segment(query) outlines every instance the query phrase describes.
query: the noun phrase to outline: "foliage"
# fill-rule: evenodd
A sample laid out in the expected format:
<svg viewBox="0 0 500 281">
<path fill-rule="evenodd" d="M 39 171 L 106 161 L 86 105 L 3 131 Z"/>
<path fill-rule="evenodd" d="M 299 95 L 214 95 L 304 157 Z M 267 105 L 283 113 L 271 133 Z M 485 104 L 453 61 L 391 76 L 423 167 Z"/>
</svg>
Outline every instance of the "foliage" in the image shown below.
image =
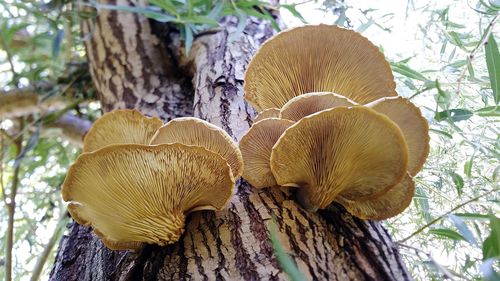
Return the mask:
<svg viewBox="0 0 500 281">
<path fill-rule="evenodd" d="M 88 99 L 93 97 L 93 89 L 87 67 L 79 33 L 79 24 L 80 16 L 72 12 L 72 5 L 67 1 L 55 1 L 47 3 L 35 1 L 0 1 L 0 95 L 7 95 L 19 89 L 38 95 L 40 102 L 56 98 L 65 101 L 66 106 L 55 111 L 35 113 L 20 117 L 0 120 L 0 186 L 1 192 L 0 225 L 1 238 L 0 271 L 0 279 L 5 279 L 6 249 L 12 248 L 13 256 L 13 276 L 15 280 L 30 276 L 32 270 L 37 271 L 37 263 L 43 267 L 46 259 L 52 262 L 54 253 L 48 245 L 56 243 L 62 235 L 61 231 L 67 221 L 66 208 L 60 197 L 60 186 L 64 178 L 68 166 L 76 157 L 78 150 L 55 131 L 47 128 L 62 114 L 68 112 L 79 115 L 83 118 L 94 119 L 96 111 L 88 107 Z M 9 206 L 13 198 L 16 204 L 13 220 L 13 245 L 9 245 L 7 235 L 2 235 L 9 231 Z"/>
<path fill-rule="evenodd" d="M 417 178 L 417 191 L 411 208 L 401 215 L 385 223 L 394 236 L 411 271 L 417 280 L 440 280 L 445 279 L 468 280 L 498 280 L 498 266 L 500 259 L 499 181 L 500 163 L 500 141 L 498 125 L 500 113 L 500 56 L 497 48 L 499 1 L 479 0 L 473 3 L 430 0 L 417 2 L 408 0 L 402 13 L 396 3 L 377 9 L 376 4 L 345 0 L 326 0 L 318 2 L 308 1 L 297 4 L 281 3 L 280 10 L 301 24 L 308 18 L 304 12 L 310 4 L 328 16 L 328 22 L 347 26 L 363 33 L 371 39 L 390 38 L 379 42 L 390 62 L 398 84 L 398 92 L 419 105 L 430 124 L 432 150 L 424 170 Z M 93 121 L 98 114 L 98 105 L 92 101 L 94 92 L 85 63 L 85 52 L 82 43 L 90 34 L 79 34 L 80 20 L 96 17 L 96 9 L 110 9 L 144 14 L 152 19 L 174 25 L 180 32 L 187 53 L 198 34 L 225 27 L 219 23 L 224 16 L 235 16 L 240 23 L 231 35 L 234 39 L 244 31 L 245 24 L 251 16 L 274 22 L 273 15 L 277 8 L 258 0 L 213 1 L 203 0 L 151 0 L 148 7 L 123 7 L 89 2 L 91 9 L 82 10 L 69 0 L 56 0 L 43 2 L 0 0 L 0 76 L 1 94 L 21 88 L 30 88 L 44 100 L 53 97 L 62 97 L 69 101 L 66 107 L 54 112 L 35 113 L 18 118 L 0 120 L 1 146 L 0 185 L 3 206 L 0 210 L 0 232 L 5 233 L 8 227 L 8 208 L 10 196 L 17 185 L 14 224 L 14 276 L 18 279 L 28 277 L 51 240 L 58 237 L 67 217 L 59 195 L 59 188 L 68 166 L 80 151 L 58 135 L 45 129 L 60 115 L 67 112 Z M 299 276 L 292 259 L 285 254 L 271 228 L 271 238 L 282 267 L 293 276 Z M 395 44 L 390 40 L 401 24 L 406 25 L 413 39 L 414 50 L 406 50 L 409 44 Z M 7 238 L 2 236 L 0 246 L 6 248 Z M 0 255 L 0 265 L 5 262 L 4 255 Z M 4 272 L 0 270 L 0 278 L 4 278 Z M 20 181 L 14 185 L 16 175 Z"/>
<path fill-rule="evenodd" d="M 174 24 L 180 32 L 181 39 L 183 39 L 186 53 L 190 50 L 194 37 L 198 34 L 213 28 L 220 27 L 219 23 L 224 16 L 237 16 L 239 24 L 230 38 L 235 38 L 239 36 L 244 29 L 246 25 L 248 17 L 252 16 L 256 18 L 270 21 L 275 29 L 279 30 L 279 26 L 271 13 L 280 7 L 273 6 L 266 1 L 252 0 L 239 0 L 233 1 L 219 0 L 215 1 L 205 0 L 152 0 L 148 2 L 153 5 L 143 8 L 100 4 L 95 2 L 91 5 L 98 9 L 109 9 L 140 13 L 150 18 L 160 22 Z M 287 9 L 297 17 L 301 18 L 300 13 L 296 10 L 295 5 L 281 5 L 281 7 Z"/>
<path fill-rule="evenodd" d="M 472 280 L 498 280 L 498 265 L 500 261 L 496 252 L 499 239 L 497 227 L 499 210 L 498 198 L 500 187 L 498 183 L 500 137 L 498 127 L 499 106 L 498 89 L 500 58 L 497 44 L 498 36 L 495 32 L 500 6 L 494 6 L 493 2 L 478 1 L 476 5 L 447 1 L 432 1 L 420 2 L 408 1 L 404 20 L 405 28 L 410 31 L 415 51 L 411 52 L 401 49 L 386 55 L 390 61 L 397 80 L 399 93 L 409 98 L 420 107 L 430 123 L 431 137 L 431 152 L 423 172 L 417 176 L 417 190 L 413 205 L 405 213 L 386 223 L 398 243 L 410 269 L 417 280 L 439 280 L 443 279 Z M 395 32 L 395 26 L 384 26 L 392 23 L 383 12 L 356 6 L 350 1 L 346 11 L 358 10 L 358 20 L 351 18 L 347 23 L 364 32 L 376 30 L 380 34 Z M 409 46 L 400 43 L 400 49 Z"/>
</svg>

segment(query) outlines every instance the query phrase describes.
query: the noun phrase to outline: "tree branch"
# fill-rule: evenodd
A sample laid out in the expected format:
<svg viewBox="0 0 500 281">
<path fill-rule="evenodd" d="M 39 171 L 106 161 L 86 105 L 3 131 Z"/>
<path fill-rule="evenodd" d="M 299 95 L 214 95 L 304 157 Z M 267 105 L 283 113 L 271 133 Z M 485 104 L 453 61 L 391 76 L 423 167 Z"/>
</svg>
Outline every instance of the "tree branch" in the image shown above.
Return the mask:
<svg viewBox="0 0 500 281">
<path fill-rule="evenodd" d="M 43 101 L 38 100 L 40 96 L 36 89 L 30 88 L 19 90 L 15 90 L 4 92 L 0 92 L 0 117 L 5 118 L 13 118 L 31 114 L 34 113 L 42 113 L 59 110 L 65 108 L 70 102 L 67 100 L 60 97 L 53 97 Z"/>
<path fill-rule="evenodd" d="M 5 271 L 5 275 L 6 281 L 12 281 L 12 253 L 14 241 L 14 217 L 16 205 L 16 197 L 19 181 L 20 165 L 18 164 L 14 169 L 12 184 L 8 203 L 5 197 L 5 204 L 7 209 L 8 215 L 8 224 L 6 238 L 6 252 Z M 16 157 L 20 155 L 22 151 L 22 142 L 23 140 L 22 135 L 16 138 L 14 145 L 16 146 Z M 23 125 L 23 121 L 21 121 L 21 129 Z"/>
<path fill-rule="evenodd" d="M 478 200 L 483 197 L 492 193 L 500 190 L 500 188 L 496 188 L 496 189 L 491 190 L 473 198 L 462 203 L 445 213 L 439 216 L 430 222 L 420 228 L 407 237 L 396 242 L 400 244 L 405 242 L 416 235 L 420 233 L 424 230 L 437 222 L 453 212 L 461 208 L 470 203 Z"/>
<path fill-rule="evenodd" d="M 473 60 L 475 57 L 477 53 L 481 48 L 483 46 L 487 44 L 489 37 L 492 33 L 493 32 L 493 28 L 499 18 L 497 14 L 491 21 L 485 31 L 482 38 L 481 39 L 479 44 L 471 51 L 467 57 L 467 62 L 470 66 L 471 65 Z M 467 71 L 468 67 L 464 67 L 464 68 L 459 77 L 457 80 L 457 93 L 460 93 L 461 83 L 462 85 L 462 80 L 464 79 L 466 71 Z"/>
<path fill-rule="evenodd" d="M 92 122 L 89 121 L 68 113 L 62 115 L 58 120 L 45 126 L 43 132 L 45 135 L 49 135 L 54 131 L 60 136 L 71 142 L 74 145 L 78 147 L 83 147 L 83 138 L 92 125 Z"/>
<path fill-rule="evenodd" d="M 63 213 L 60 218 L 58 223 L 50 239 L 46 245 L 43 251 L 38 258 L 37 262 L 32 272 L 31 281 L 37 281 L 42 273 L 44 266 L 52 250 L 57 242 L 58 242 L 66 227 L 66 225 L 69 220 L 67 211 L 63 211 Z"/>
</svg>

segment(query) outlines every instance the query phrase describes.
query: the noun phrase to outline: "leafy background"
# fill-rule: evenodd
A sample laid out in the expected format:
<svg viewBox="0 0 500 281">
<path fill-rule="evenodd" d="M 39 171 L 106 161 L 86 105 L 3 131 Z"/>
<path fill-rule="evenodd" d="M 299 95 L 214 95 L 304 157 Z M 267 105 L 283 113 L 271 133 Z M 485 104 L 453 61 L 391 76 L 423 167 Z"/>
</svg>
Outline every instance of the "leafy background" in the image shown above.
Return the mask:
<svg viewBox="0 0 500 281">
<path fill-rule="evenodd" d="M 79 153 L 79 148 L 65 138 L 53 124 L 62 114 L 69 113 L 93 122 L 99 115 L 99 107 L 86 65 L 83 43 L 91 34 L 80 34 L 79 23 L 82 19 L 94 18 L 98 9 L 111 9 L 143 14 L 155 20 L 173 24 L 180 30 L 185 53 L 189 51 L 196 34 L 219 27 L 217 22 L 224 16 L 235 16 L 240 23 L 231 35 L 234 39 L 242 34 L 247 18 L 254 17 L 269 20 L 279 29 L 272 16 L 273 11 L 280 10 L 289 26 L 320 22 L 345 26 L 361 32 L 381 48 L 390 62 L 397 81 L 398 92 L 419 106 L 429 122 L 431 130 L 431 153 L 423 171 L 417 177 L 417 191 L 411 206 L 403 214 L 384 223 L 400 246 L 401 252 L 413 276 L 418 280 L 499 280 L 500 252 L 499 187 L 500 159 L 499 117 L 500 113 L 500 57 L 497 44 L 500 3 L 492 0 L 468 1 L 359 1 L 339 0 L 284 2 L 278 7 L 254 0 L 218 1 L 198 0 L 152 0 L 149 7 L 137 8 L 103 5 L 91 1 L 84 5 L 69 0 L 37 1 L 0 0 L 0 98 L 20 92 L 37 96 L 41 110 L 16 117 L 0 117 L 0 184 L 1 194 L 0 225 L 1 267 L 6 264 L 8 251 L 12 250 L 13 275 L 15 280 L 45 279 L 53 262 L 55 248 L 69 220 L 59 193 L 67 168 Z M 301 280 L 301 276 L 273 233 L 271 224 L 270 234 L 280 261 L 292 280 Z M 52 101 L 57 101 L 57 107 L 42 107 Z M 15 233 L 11 243 L 8 238 L 9 228 Z M 5 102 L 0 102 L 0 113 L 6 107 Z M 5 271 L 0 270 L 0 278 L 4 278 Z"/>
</svg>

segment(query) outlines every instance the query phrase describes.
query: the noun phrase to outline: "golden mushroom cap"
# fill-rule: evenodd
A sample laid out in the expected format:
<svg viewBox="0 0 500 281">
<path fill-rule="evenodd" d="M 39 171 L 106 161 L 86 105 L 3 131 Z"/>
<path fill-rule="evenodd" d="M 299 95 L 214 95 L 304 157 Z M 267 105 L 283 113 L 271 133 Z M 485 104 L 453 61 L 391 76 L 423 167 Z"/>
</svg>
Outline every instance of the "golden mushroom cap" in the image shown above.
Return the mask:
<svg viewBox="0 0 500 281">
<path fill-rule="evenodd" d="M 251 185 L 257 188 L 262 188 L 276 185 L 276 181 L 272 173 L 270 166 L 270 160 L 272 148 L 283 133 L 287 128 L 294 124 L 293 121 L 275 118 L 268 118 L 253 124 L 249 130 L 241 139 L 239 145 L 243 158 L 244 163 L 243 176 Z"/>
<path fill-rule="evenodd" d="M 161 127 L 153 137 L 150 144 L 152 145 L 166 143 L 181 143 L 187 145 L 201 146 L 220 155 L 227 160 L 231 168 L 234 177 L 237 178 L 241 175 L 243 168 L 243 161 L 240 150 L 237 145 L 229 135 L 222 129 L 210 123 L 198 118 L 191 117 L 175 118 Z"/>
<path fill-rule="evenodd" d="M 404 138 L 399 128 L 385 116 L 365 107 L 357 106 L 349 108 L 342 107 L 326 110 L 307 116 L 288 128 L 273 147 L 271 155 L 271 169 L 278 185 L 299 187 L 299 198 L 309 209 L 324 208 L 328 206 L 340 192 L 346 199 L 355 200 L 373 197 L 383 193 L 403 179 L 407 171 L 408 151 Z"/>
<path fill-rule="evenodd" d="M 97 119 L 85 136 L 83 147 L 83 152 L 92 152 L 108 145 L 117 144 L 148 144 L 155 133 L 163 124 L 162 120 L 156 117 L 146 117 L 138 111 L 134 109 L 118 109 L 104 114 L 103 116 Z"/>
<path fill-rule="evenodd" d="M 430 139 L 429 134 L 429 128 L 427 120 L 422 115 L 420 109 L 408 100 L 402 97 L 386 97 L 377 100 L 365 105 L 388 117 L 399 126 L 405 138 L 409 151 L 408 170 L 411 176 L 415 176 L 422 168 L 429 153 L 429 143 Z"/>
<path fill-rule="evenodd" d="M 362 104 L 387 96 L 396 96 L 394 78 L 388 63 L 379 49 L 368 40 L 357 32 L 332 25 L 309 25 L 291 29 L 278 34 L 264 43 L 249 64 L 245 76 L 245 83 L 244 87 L 246 100 L 259 111 L 269 108 L 280 108 L 293 97 L 306 93 L 315 92 L 334 92 Z"/>
<path fill-rule="evenodd" d="M 373 199 L 360 200 L 360 201 L 346 199 L 341 196 L 336 197 L 334 200 L 341 204 L 353 215 L 362 219 L 383 220 L 397 215 L 403 212 L 410 204 L 414 195 L 415 189 L 415 184 L 411 176 L 407 174 L 402 181 L 390 189 L 384 194 Z"/>
<path fill-rule="evenodd" d="M 280 110 L 280 118 L 294 121 L 298 121 L 304 117 L 323 110 L 337 107 L 342 106 L 349 106 L 358 105 L 355 102 L 343 96 L 334 93 L 328 92 L 316 92 L 312 93 L 308 93 L 297 96 L 288 101 Z"/>
<path fill-rule="evenodd" d="M 280 113 L 280 109 L 276 108 L 268 108 L 263 111 L 259 112 L 257 116 L 254 119 L 253 123 L 255 123 L 268 118 L 278 118 Z"/>
<path fill-rule="evenodd" d="M 218 210 L 223 208 L 232 195 L 234 180 L 226 160 L 219 155 L 204 148 L 179 144 L 166 144 L 154 146 L 132 144 L 109 145 L 94 152 L 81 154 L 69 170 L 62 187 L 63 200 L 70 202 L 68 209 L 72 217 L 80 224 L 94 227 L 96 234 L 103 238 L 103 242 L 112 249 L 135 249 L 144 243 L 164 245 L 176 242 L 184 230 L 184 215 L 190 211 L 203 209 Z"/>
</svg>

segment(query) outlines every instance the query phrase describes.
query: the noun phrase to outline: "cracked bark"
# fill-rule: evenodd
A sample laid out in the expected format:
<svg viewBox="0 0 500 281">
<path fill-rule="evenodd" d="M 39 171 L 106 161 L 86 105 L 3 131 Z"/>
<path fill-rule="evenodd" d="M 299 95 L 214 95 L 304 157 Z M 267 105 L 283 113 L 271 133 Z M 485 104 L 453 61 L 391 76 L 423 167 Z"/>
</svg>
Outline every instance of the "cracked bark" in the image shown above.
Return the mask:
<svg viewBox="0 0 500 281">
<path fill-rule="evenodd" d="M 226 210 L 219 212 L 196 212 L 188 217 L 186 230 L 180 241 L 167 247 L 149 246 L 138 252 L 107 250 L 88 228 L 72 223 L 60 244 L 50 280 L 282 280 L 286 278 L 273 253 L 266 226 L 272 216 L 276 217 L 279 238 L 308 280 L 411 280 L 394 243 L 387 232 L 379 223 L 353 218 L 336 204 L 315 214 L 302 209 L 294 200 L 291 192 L 277 189 L 255 190 L 242 179 L 237 184 L 237 191 Z M 250 126 L 255 113 L 243 100 L 243 75 L 249 60 L 259 44 L 272 33 L 268 24 L 251 19 L 245 33 L 234 41 L 230 41 L 226 30 L 207 34 L 197 37 L 189 57 L 182 60 L 190 66 L 171 65 L 176 59 L 168 52 L 159 51 L 163 47 L 160 39 L 151 33 L 149 23 L 141 16 L 119 12 L 101 12 L 94 26 L 92 38 L 86 43 L 92 75 L 105 110 L 124 107 L 136 108 L 149 115 L 157 115 L 166 120 L 176 116 L 193 114 L 221 127 L 238 140 Z M 181 67 L 192 72 L 187 79 Z M 118 1 L 118 5 L 131 5 L 126 1 Z M 85 23 L 82 28 L 89 30 L 90 23 Z"/>
</svg>

